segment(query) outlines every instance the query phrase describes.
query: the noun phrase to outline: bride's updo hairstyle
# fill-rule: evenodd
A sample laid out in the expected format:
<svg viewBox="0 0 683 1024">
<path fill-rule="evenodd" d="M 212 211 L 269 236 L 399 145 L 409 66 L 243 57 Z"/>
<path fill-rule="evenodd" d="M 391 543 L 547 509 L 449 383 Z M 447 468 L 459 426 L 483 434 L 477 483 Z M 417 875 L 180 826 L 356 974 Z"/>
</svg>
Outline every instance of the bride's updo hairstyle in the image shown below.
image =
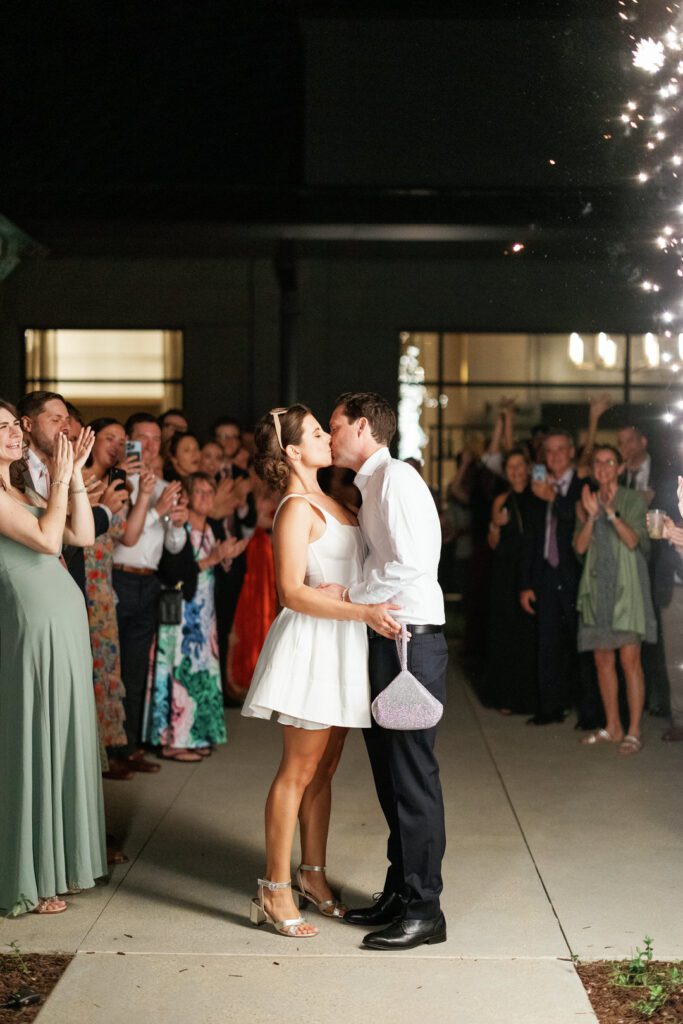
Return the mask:
<svg viewBox="0 0 683 1024">
<path fill-rule="evenodd" d="M 273 410 L 261 418 L 255 429 L 255 448 L 254 464 L 257 475 L 271 488 L 277 491 L 283 491 L 287 485 L 290 469 L 285 450 L 288 445 L 297 445 L 301 441 L 304 421 L 310 410 L 302 404 L 295 404 L 286 409 Z M 279 426 L 279 437 L 276 425 L 276 419 Z"/>
</svg>

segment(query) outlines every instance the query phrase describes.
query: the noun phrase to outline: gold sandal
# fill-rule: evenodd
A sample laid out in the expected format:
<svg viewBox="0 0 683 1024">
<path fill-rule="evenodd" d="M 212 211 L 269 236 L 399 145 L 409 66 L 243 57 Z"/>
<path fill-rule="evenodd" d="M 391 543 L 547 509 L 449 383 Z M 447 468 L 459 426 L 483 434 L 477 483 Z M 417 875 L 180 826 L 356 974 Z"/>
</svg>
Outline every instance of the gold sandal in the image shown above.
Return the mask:
<svg viewBox="0 0 683 1024">
<path fill-rule="evenodd" d="M 257 882 L 259 889 L 258 896 L 252 899 L 250 909 L 250 921 L 257 927 L 267 923 L 273 926 L 276 932 L 287 937 L 302 938 L 313 937 L 318 934 L 318 930 L 308 933 L 298 933 L 297 928 L 307 923 L 303 917 L 290 919 L 276 920 L 265 910 L 263 893 L 265 888 L 271 892 L 292 887 L 291 880 L 284 882 L 274 882 L 258 878 Z"/>
<path fill-rule="evenodd" d="M 323 866 L 300 864 L 296 872 L 296 885 L 293 889 L 300 897 L 300 908 L 304 910 L 309 902 L 324 916 L 342 919 L 347 909 L 338 898 L 333 898 L 322 900 L 317 899 L 314 895 L 306 890 L 303 883 L 302 872 L 307 871 L 322 873 L 327 869 Z"/>
</svg>

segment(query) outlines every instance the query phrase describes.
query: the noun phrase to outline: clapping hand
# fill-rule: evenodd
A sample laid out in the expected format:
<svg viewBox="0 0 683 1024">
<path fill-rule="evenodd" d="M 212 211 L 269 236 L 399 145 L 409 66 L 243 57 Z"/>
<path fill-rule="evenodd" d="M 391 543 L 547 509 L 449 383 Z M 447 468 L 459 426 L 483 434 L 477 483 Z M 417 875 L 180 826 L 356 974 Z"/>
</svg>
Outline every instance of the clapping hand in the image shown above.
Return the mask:
<svg viewBox="0 0 683 1024">
<path fill-rule="evenodd" d="M 171 522 L 174 527 L 183 526 L 188 520 L 188 498 L 182 493 L 177 502 L 172 508 L 169 514 Z"/>
<path fill-rule="evenodd" d="M 144 468 L 140 470 L 139 494 L 144 495 L 150 495 L 153 493 L 157 479 L 154 473 Z"/>
<path fill-rule="evenodd" d="M 88 498 L 91 506 L 95 506 L 99 504 L 107 486 L 105 481 L 98 478 L 93 471 L 90 474 L 84 475 L 84 485 L 88 494 Z"/>
<path fill-rule="evenodd" d="M 81 471 L 90 455 L 95 441 L 95 435 L 90 427 L 83 427 L 79 433 L 73 446 L 73 468 L 72 473 L 77 473 Z"/>
<path fill-rule="evenodd" d="M 216 562 L 220 562 L 237 558 L 244 552 L 249 542 L 249 538 L 239 539 L 232 537 L 228 537 L 227 539 L 219 543 L 214 550 L 216 556 Z"/>
<path fill-rule="evenodd" d="M 588 484 L 583 486 L 581 494 L 581 499 L 582 505 L 588 517 L 593 518 L 597 517 L 599 513 L 599 502 L 597 494 L 591 490 Z"/>
<path fill-rule="evenodd" d="M 181 491 L 181 485 L 179 481 L 175 481 L 168 484 L 162 492 L 156 505 L 156 511 L 160 517 L 170 513 L 172 508 L 177 505 Z"/>
<path fill-rule="evenodd" d="M 70 482 L 74 467 L 74 451 L 70 442 L 66 434 L 61 433 L 56 436 L 53 460 L 53 482 L 60 482 L 66 484 Z"/>
</svg>

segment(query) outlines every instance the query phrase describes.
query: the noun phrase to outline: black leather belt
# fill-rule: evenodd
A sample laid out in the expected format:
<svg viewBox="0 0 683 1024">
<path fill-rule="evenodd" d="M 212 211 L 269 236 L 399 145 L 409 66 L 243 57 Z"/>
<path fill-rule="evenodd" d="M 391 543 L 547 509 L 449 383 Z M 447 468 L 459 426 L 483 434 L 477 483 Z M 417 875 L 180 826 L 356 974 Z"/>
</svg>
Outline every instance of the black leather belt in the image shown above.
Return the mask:
<svg viewBox="0 0 683 1024">
<path fill-rule="evenodd" d="M 406 626 L 410 635 L 431 634 L 438 634 L 443 632 L 443 625 L 421 624 L 409 625 Z M 381 638 L 385 639 L 382 634 L 378 633 L 369 627 L 367 627 L 367 634 L 369 639 Z"/>
</svg>

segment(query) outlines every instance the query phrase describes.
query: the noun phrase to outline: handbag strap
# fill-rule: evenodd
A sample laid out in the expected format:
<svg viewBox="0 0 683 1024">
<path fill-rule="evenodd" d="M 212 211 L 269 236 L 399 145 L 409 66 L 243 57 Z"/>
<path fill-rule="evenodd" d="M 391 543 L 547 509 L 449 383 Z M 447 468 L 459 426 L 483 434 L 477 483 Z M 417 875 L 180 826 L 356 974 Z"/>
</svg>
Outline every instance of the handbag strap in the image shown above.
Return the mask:
<svg viewBox="0 0 683 1024">
<path fill-rule="evenodd" d="M 407 671 L 407 645 L 408 641 L 407 636 L 407 626 L 402 623 L 401 628 L 400 639 L 398 635 L 395 639 L 400 662 L 400 667 L 402 672 Z"/>
</svg>

